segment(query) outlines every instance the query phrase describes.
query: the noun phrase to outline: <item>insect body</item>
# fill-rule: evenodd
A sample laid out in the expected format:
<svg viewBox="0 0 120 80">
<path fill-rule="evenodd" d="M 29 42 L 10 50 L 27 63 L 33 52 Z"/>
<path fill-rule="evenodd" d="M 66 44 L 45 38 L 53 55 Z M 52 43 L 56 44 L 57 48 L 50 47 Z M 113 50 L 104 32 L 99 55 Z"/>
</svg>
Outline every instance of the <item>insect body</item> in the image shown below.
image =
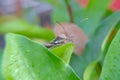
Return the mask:
<svg viewBox="0 0 120 80">
<path fill-rule="evenodd" d="M 49 48 L 63 44 L 65 44 L 67 42 L 67 38 L 64 34 L 60 34 L 62 35 L 57 36 L 54 40 L 49 43 L 45 44 L 46 47 Z"/>
</svg>

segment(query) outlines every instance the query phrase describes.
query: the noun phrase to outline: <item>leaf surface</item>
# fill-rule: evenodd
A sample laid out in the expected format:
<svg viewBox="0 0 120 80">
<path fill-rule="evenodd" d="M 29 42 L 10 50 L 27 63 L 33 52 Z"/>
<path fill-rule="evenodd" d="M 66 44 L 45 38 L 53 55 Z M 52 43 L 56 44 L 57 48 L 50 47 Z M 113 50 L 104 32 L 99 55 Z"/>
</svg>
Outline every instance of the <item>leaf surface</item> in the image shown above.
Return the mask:
<svg viewBox="0 0 120 80">
<path fill-rule="evenodd" d="M 120 77 L 120 63 L 119 65 L 120 59 L 120 29 L 111 43 L 106 55 L 105 60 L 104 62 L 102 71 L 100 80 L 119 80 L 120 79 L 119 75 Z"/>
<path fill-rule="evenodd" d="M 62 60 L 57 57 L 46 48 L 41 45 L 30 40 L 23 36 L 14 34 L 8 34 L 6 38 L 7 45 L 5 51 L 3 62 L 3 70 L 4 76 L 6 80 L 80 80 L 75 74 L 74 72 L 69 65 L 64 63 Z"/>
<path fill-rule="evenodd" d="M 52 52 L 57 56 L 58 56 L 67 63 L 69 63 L 72 53 L 74 50 L 74 44 L 70 42 L 71 43 L 68 43 L 58 47 L 56 47 L 50 50 Z"/>
</svg>

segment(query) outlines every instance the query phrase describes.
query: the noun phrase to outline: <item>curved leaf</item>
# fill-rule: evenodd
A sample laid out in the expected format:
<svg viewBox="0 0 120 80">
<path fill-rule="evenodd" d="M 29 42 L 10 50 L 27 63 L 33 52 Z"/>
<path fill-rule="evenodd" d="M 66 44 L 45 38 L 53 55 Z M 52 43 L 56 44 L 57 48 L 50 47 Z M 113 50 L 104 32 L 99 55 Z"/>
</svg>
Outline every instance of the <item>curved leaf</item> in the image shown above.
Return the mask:
<svg viewBox="0 0 120 80">
<path fill-rule="evenodd" d="M 89 64 L 84 73 L 84 80 L 98 80 L 99 78 L 99 76 L 96 70 L 95 69 L 98 63 L 99 62 L 95 61 L 93 62 L 90 64 Z"/>
<path fill-rule="evenodd" d="M 103 21 L 96 30 L 94 34 L 89 42 L 86 47 L 86 49 L 82 56 L 78 57 L 80 56 L 77 56 L 73 55 L 71 59 L 71 65 L 76 72 L 81 78 L 83 74 L 83 73 L 87 66 L 89 64 L 93 61 L 97 59 L 98 59 L 98 55 L 101 55 L 98 53 L 101 53 L 101 45 L 104 39 L 111 29 L 113 29 L 114 26 L 119 22 L 120 18 L 120 11 L 115 13 L 114 13 Z"/>
<path fill-rule="evenodd" d="M 6 46 L 3 62 L 3 72 L 6 79 L 7 80 L 79 80 L 79 79 L 75 74 L 69 65 L 66 64 L 61 60 L 54 55 L 46 48 L 41 45 L 30 40 L 25 37 L 18 35 L 12 34 L 8 34 L 6 39 L 7 43 L 7 48 Z"/>
<path fill-rule="evenodd" d="M 120 27 L 120 23 L 118 23 L 115 27 L 115 29 L 114 27 L 112 31 L 111 29 L 111 31 L 107 36 L 102 44 L 102 56 L 101 59 L 103 64 L 103 62 L 105 57 L 111 43 L 114 38 Z"/>
<path fill-rule="evenodd" d="M 73 43 L 69 42 L 71 43 L 68 43 L 58 47 L 56 47 L 50 50 L 52 52 L 57 56 L 58 56 L 62 59 L 67 63 L 69 63 L 73 50 L 74 52 L 74 47 Z"/>
<path fill-rule="evenodd" d="M 105 60 L 103 66 L 102 72 L 100 80 L 120 80 L 120 63 L 119 65 L 120 61 L 120 29 L 111 43 L 106 55 Z"/>
<path fill-rule="evenodd" d="M 10 32 L 22 34 L 27 36 L 31 38 L 39 38 L 44 39 L 49 41 L 53 39 L 55 36 L 53 32 L 51 30 L 47 29 L 37 26 L 33 26 L 29 24 L 24 21 L 15 19 L 15 20 L 8 21 L 3 23 L 3 24 L 0 25 L 0 33 L 9 33 Z"/>
</svg>

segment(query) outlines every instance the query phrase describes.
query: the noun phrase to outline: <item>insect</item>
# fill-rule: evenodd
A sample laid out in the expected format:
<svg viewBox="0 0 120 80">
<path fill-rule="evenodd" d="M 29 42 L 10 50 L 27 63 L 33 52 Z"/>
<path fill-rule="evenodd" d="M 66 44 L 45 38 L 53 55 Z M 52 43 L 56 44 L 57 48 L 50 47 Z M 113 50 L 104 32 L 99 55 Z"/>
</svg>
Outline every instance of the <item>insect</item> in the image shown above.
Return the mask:
<svg viewBox="0 0 120 80">
<path fill-rule="evenodd" d="M 54 39 L 54 40 L 49 43 L 45 44 L 46 47 L 49 48 L 63 44 L 65 44 L 67 41 L 67 37 L 63 34 L 59 35 Z"/>
<path fill-rule="evenodd" d="M 58 35 L 54 40 L 49 43 L 45 44 L 46 47 L 49 48 L 53 47 L 64 44 L 68 42 L 73 41 L 67 36 L 70 34 L 68 34 L 63 26 L 64 25 L 59 24 L 61 27 L 61 29 L 62 27 L 65 33 L 63 34 Z"/>
<path fill-rule="evenodd" d="M 47 43 L 47 47 L 51 47 L 56 45 L 65 44 L 69 42 L 72 42 L 74 45 L 74 52 L 78 55 L 82 54 L 83 50 L 84 51 L 86 43 L 88 42 L 88 38 L 81 28 L 80 28 L 76 25 L 72 23 L 68 23 L 62 22 L 64 23 L 57 24 L 54 28 L 54 32 L 56 35 L 57 36 L 55 40 L 54 40 L 48 44 Z M 62 39 L 60 35 L 62 35 L 62 34 L 66 36 L 67 37 L 62 37 Z"/>
</svg>

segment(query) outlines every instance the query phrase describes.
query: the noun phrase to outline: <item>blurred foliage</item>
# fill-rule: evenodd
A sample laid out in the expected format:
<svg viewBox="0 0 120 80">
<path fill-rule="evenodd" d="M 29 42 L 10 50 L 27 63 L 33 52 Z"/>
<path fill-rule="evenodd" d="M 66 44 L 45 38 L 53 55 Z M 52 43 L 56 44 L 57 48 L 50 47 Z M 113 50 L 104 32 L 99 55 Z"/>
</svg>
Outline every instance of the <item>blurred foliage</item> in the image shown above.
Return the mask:
<svg viewBox="0 0 120 80">
<path fill-rule="evenodd" d="M 101 45 L 104 39 L 109 32 L 109 31 L 113 29 L 114 26 L 115 28 L 115 25 L 119 22 L 120 18 L 120 12 L 117 12 L 113 14 L 103 21 L 98 27 L 95 33 L 94 34 L 94 35 L 88 43 L 86 47 L 86 49 L 83 54 L 84 55 L 80 56 L 73 55 L 71 61 L 71 65 L 78 75 L 81 77 L 83 76 L 84 71 L 88 65 L 89 64 L 95 60 L 97 59 L 101 59 L 98 57 L 102 57 L 100 56 L 101 54 L 100 55 L 101 51 Z"/>
<path fill-rule="evenodd" d="M 66 7 L 65 0 L 43 0 L 44 2 L 48 2 L 49 3 L 53 6 L 53 10 L 52 19 L 54 23 L 59 22 L 69 22 L 70 20 L 68 13 L 68 11 Z M 81 6 L 74 1 L 76 0 L 68 0 L 72 8 L 74 21 L 77 23 L 79 23 L 80 22 L 83 11 L 83 9 L 84 8 L 80 7 Z"/>
<path fill-rule="evenodd" d="M 80 26 L 85 32 L 89 37 L 91 37 L 95 31 L 101 20 L 105 13 L 107 8 L 108 8 L 108 6 L 111 1 L 112 0 L 105 0 L 107 1 L 101 0 L 103 1 L 99 0 L 101 1 L 90 0 L 89 4 L 88 5 L 86 9 L 85 7 L 85 9 L 81 7 L 78 3 L 75 2 L 75 0 L 71 0 L 69 1 L 72 8 L 73 14 L 74 22 Z M 60 22 L 69 21 L 69 17 L 67 7 L 66 9 L 65 1 L 63 0 L 44 0 L 44 1 L 49 3 L 53 5 L 53 18 L 52 18 L 55 23 L 58 22 Z M 88 29 L 89 26 L 92 29 Z"/>
<path fill-rule="evenodd" d="M 43 0 L 43 2 L 47 2 L 51 4 L 53 6 L 53 10 L 52 19 L 54 23 L 58 22 L 62 22 L 66 21 L 64 22 L 69 21 L 69 17 L 68 13 L 64 0 Z M 42 0 L 40 0 L 40 1 L 41 1 Z"/>
<path fill-rule="evenodd" d="M 119 30 L 114 39 L 113 39 L 107 52 L 107 55 L 106 55 L 103 67 L 101 76 L 100 80 L 119 80 L 120 78 L 119 79 L 120 71 L 120 63 L 119 65 L 120 58 L 119 54 L 120 56 L 120 50 L 119 52 L 120 48 L 120 30 Z"/>
<path fill-rule="evenodd" d="M 112 1 L 110 0 L 90 0 L 90 1 L 86 9 L 85 10 L 83 17 L 83 19 L 86 18 L 88 18 L 88 20 L 84 22 L 83 22 L 82 26 L 84 27 L 82 27 L 86 34 L 90 37 L 93 35 L 94 35 L 94 33 L 96 29 L 100 22 L 100 21 L 104 15 L 106 11 L 106 8 L 107 10 L 109 3 Z M 88 29 L 89 28 L 91 29 Z"/>
<path fill-rule="evenodd" d="M 54 39 L 55 36 L 53 32 L 51 31 L 53 30 L 46 29 L 39 26 L 37 26 L 31 25 L 24 21 L 24 20 L 15 19 L 9 20 L 9 18 L 7 22 L 7 19 L 1 18 L 6 21 L 2 22 L 1 21 L 0 27 L 1 25 L 0 29 L 0 33 L 3 33 L 1 34 L 6 33 L 16 33 L 25 35 L 31 38 L 38 38 L 43 39 L 49 41 L 53 39 Z"/>
<path fill-rule="evenodd" d="M 0 48 L 0 80 L 3 80 L 2 71 L 2 67 L 1 69 L 2 65 L 2 60 L 3 52 Z"/>
</svg>

